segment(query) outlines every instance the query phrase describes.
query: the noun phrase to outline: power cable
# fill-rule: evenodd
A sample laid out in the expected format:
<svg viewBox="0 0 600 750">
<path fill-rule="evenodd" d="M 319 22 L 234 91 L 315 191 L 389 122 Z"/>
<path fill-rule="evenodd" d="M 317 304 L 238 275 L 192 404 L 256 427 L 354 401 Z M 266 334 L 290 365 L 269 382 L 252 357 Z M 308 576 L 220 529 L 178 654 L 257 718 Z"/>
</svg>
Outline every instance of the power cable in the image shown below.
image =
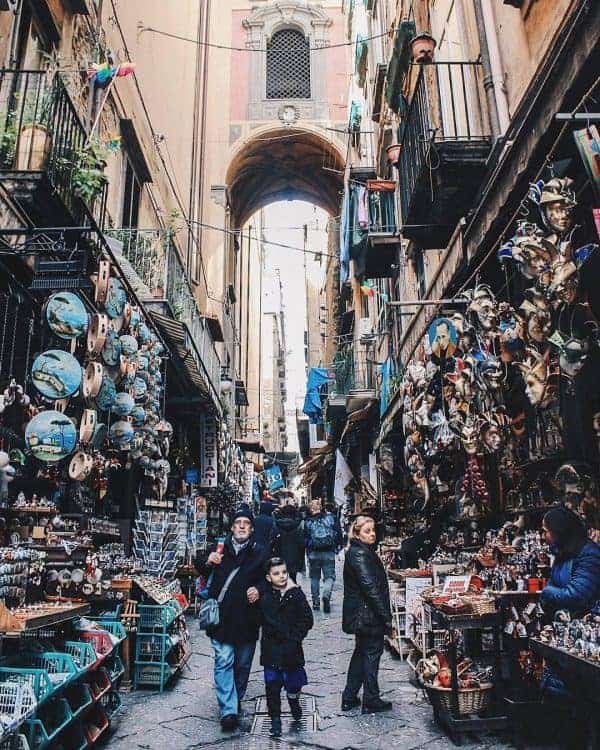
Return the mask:
<svg viewBox="0 0 600 750">
<path fill-rule="evenodd" d="M 151 27 L 142 26 L 140 22 L 138 26 L 138 36 L 145 32 L 148 32 L 163 36 L 188 42 L 198 45 L 216 49 L 245 52 L 268 52 L 268 48 L 242 47 L 238 47 L 207 42 L 201 42 L 196 39 L 185 37 Z M 328 50 L 344 47 L 349 47 L 356 46 L 357 41 L 332 44 L 326 44 L 322 46 L 313 47 L 309 47 L 308 52 Z M 367 37 L 361 40 L 363 42 L 384 37 L 394 33 L 395 29 L 393 27 L 390 31 Z"/>
</svg>

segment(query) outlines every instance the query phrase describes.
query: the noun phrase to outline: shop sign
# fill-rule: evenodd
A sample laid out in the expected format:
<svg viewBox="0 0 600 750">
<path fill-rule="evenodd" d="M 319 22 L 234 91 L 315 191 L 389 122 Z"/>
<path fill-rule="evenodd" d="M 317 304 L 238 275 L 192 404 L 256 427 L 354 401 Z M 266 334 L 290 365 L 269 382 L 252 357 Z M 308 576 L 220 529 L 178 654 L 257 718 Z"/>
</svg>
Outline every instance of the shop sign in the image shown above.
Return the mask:
<svg viewBox="0 0 600 750">
<path fill-rule="evenodd" d="M 434 276 L 428 288 L 425 299 L 442 299 L 451 281 L 463 260 L 463 233 L 464 219 L 459 224 L 446 249 Z M 421 306 L 414 315 L 403 338 L 400 349 L 400 357 L 402 364 L 406 366 L 418 345 L 425 335 L 435 313 L 435 308 L 431 306 Z"/>
<path fill-rule="evenodd" d="M 425 589 L 431 587 L 432 583 L 432 576 L 421 576 L 417 577 L 406 577 L 406 629 L 407 633 L 411 633 L 416 636 L 416 623 L 419 618 L 418 611 L 421 606 L 421 599 L 420 594 Z"/>
<path fill-rule="evenodd" d="M 468 592 L 471 580 L 471 575 L 466 575 L 462 576 L 449 576 L 445 578 L 443 588 L 443 593 L 453 595 L 464 594 Z"/>
<path fill-rule="evenodd" d="M 200 453 L 200 486 L 203 488 L 212 488 L 217 486 L 218 482 L 218 430 L 216 419 L 211 415 L 205 414 L 201 416 L 200 425 L 200 436 L 201 440 Z"/>
<path fill-rule="evenodd" d="M 185 473 L 185 479 L 186 483 L 191 484 L 197 484 L 199 479 L 199 473 L 197 469 L 188 469 Z"/>
</svg>

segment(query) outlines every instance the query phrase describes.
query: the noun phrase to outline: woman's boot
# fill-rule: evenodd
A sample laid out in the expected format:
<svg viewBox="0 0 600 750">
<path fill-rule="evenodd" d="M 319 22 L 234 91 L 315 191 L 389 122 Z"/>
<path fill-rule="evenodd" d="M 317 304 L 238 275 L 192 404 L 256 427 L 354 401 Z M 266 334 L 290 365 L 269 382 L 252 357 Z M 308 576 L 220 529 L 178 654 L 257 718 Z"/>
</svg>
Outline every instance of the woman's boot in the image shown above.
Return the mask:
<svg viewBox="0 0 600 750">
<path fill-rule="evenodd" d="M 300 703 L 300 693 L 288 693 L 287 697 L 291 712 L 294 721 L 299 721 L 302 717 L 302 709 Z"/>
</svg>

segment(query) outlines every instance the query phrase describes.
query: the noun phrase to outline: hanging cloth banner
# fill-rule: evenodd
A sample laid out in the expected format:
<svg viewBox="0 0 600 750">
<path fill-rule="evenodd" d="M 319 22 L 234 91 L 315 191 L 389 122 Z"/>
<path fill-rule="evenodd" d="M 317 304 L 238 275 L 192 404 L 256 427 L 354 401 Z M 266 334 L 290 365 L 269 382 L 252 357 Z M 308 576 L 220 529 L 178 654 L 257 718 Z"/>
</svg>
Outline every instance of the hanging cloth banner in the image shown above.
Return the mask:
<svg viewBox="0 0 600 750">
<path fill-rule="evenodd" d="M 343 455 L 338 448 L 336 451 L 336 465 L 334 491 L 334 499 L 337 505 L 340 506 L 344 505 L 347 501 L 346 490 L 347 485 L 352 481 L 353 475 L 351 470 Z"/>
<path fill-rule="evenodd" d="M 264 472 L 268 487 L 268 491 L 272 492 L 285 487 L 280 466 L 278 464 L 274 464 L 270 467 L 265 469 Z"/>
</svg>

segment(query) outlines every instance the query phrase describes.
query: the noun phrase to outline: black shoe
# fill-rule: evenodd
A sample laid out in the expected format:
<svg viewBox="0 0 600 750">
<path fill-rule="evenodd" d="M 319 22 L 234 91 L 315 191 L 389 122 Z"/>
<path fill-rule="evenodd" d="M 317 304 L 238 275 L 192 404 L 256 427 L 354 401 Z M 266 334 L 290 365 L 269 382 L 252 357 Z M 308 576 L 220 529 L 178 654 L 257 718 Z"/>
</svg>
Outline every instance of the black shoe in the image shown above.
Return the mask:
<svg viewBox="0 0 600 750">
<path fill-rule="evenodd" d="M 355 697 L 350 700 L 345 700 L 347 699 L 342 698 L 341 711 L 349 711 L 360 706 L 361 700 L 357 697 Z"/>
<path fill-rule="evenodd" d="M 370 704 L 363 704 L 362 711 L 363 714 L 370 714 L 379 713 L 392 710 L 393 706 L 392 702 L 379 699 Z"/>
<path fill-rule="evenodd" d="M 270 736 L 276 738 L 280 738 L 282 735 L 282 723 L 280 717 L 271 717 L 271 727 Z"/>
<path fill-rule="evenodd" d="M 331 608 L 330 599 L 328 598 L 323 598 L 323 609 L 324 613 L 328 613 L 327 614 L 331 612 Z"/>
<path fill-rule="evenodd" d="M 221 726 L 224 731 L 232 731 L 236 729 L 238 725 L 238 716 L 235 714 L 231 714 L 225 716 L 221 718 Z"/>
<path fill-rule="evenodd" d="M 289 698 L 288 696 L 288 701 L 293 719 L 298 722 L 302 717 L 302 709 L 299 698 Z"/>
<path fill-rule="evenodd" d="M 320 604 L 319 602 L 315 603 L 313 601 L 313 610 L 317 612 L 320 611 Z"/>
</svg>

